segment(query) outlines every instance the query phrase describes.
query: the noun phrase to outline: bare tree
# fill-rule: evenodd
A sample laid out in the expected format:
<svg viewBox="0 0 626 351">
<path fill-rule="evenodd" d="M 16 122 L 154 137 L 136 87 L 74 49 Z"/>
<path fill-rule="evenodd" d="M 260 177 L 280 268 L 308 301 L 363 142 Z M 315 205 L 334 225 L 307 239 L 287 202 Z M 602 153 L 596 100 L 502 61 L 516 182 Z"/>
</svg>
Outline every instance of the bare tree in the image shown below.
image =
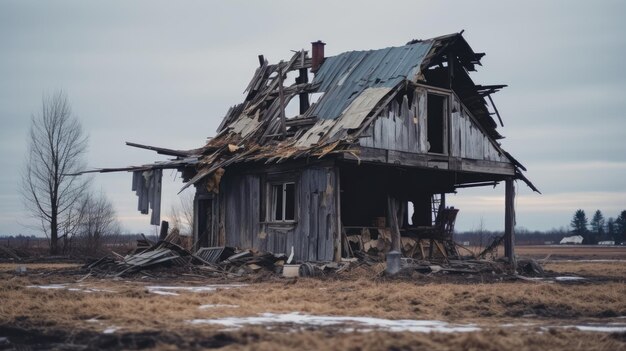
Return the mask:
<svg viewBox="0 0 626 351">
<path fill-rule="evenodd" d="M 77 210 L 79 214 L 74 218 L 79 218 L 77 233 L 77 248 L 84 254 L 95 255 L 101 253 L 104 248 L 104 244 L 110 241 L 111 237 L 118 234 L 121 229 L 114 208 L 112 204 L 103 193 L 96 195 L 89 193 L 81 199 L 79 208 Z"/>
<path fill-rule="evenodd" d="M 193 228 L 194 198 L 194 192 L 183 192 L 179 197 L 179 201 L 180 201 L 178 205 L 172 205 L 170 213 L 170 219 L 172 222 L 172 229 L 177 228 L 182 235 L 192 235 Z"/>
<path fill-rule="evenodd" d="M 84 157 L 87 147 L 87 137 L 84 133 L 80 123 L 71 113 L 71 108 L 66 95 L 62 91 L 42 99 L 41 113 L 32 115 L 31 123 L 27 161 L 22 177 L 22 191 L 27 207 L 39 222 L 50 243 L 50 254 L 58 254 L 59 227 L 66 227 L 66 236 L 75 226 L 77 222 L 72 222 L 74 207 L 85 190 L 88 184 L 88 179 L 69 175 L 82 171 L 84 167 Z"/>
</svg>

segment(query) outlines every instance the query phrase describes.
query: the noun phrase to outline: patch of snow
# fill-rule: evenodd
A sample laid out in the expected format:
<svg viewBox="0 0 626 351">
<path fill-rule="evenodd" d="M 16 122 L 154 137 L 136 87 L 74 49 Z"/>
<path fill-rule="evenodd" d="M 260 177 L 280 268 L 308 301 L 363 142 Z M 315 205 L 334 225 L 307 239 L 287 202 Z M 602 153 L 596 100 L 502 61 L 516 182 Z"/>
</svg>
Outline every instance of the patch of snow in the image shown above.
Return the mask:
<svg viewBox="0 0 626 351">
<path fill-rule="evenodd" d="M 420 332 L 424 333 L 435 332 L 449 333 L 456 332 L 470 332 L 482 330 L 474 324 L 450 324 L 445 322 L 433 320 L 396 320 L 368 317 L 326 316 L 321 316 L 302 314 L 295 312 L 284 314 L 264 313 L 254 317 L 231 317 L 215 319 L 198 319 L 187 321 L 192 324 L 202 324 L 219 325 L 230 328 L 240 328 L 247 325 L 265 325 L 269 327 L 276 325 L 317 326 L 321 327 L 330 326 L 346 326 L 341 331 L 360 331 L 383 330 L 394 332 Z"/>
<path fill-rule="evenodd" d="M 575 276 L 558 276 L 560 277 L 555 277 L 555 280 L 558 281 L 573 281 L 580 280 L 584 280 L 587 278 Z"/>
<path fill-rule="evenodd" d="M 239 305 L 223 304 L 206 304 L 198 307 L 200 309 L 219 308 L 237 308 L 241 307 Z"/>
<path fill-rule="evenodd" d="M 617 323 L 608 323 L 610 324 L 603 325 L 597 324 L 599 325 L 583 325 L 563 326 L 563 328 L 573 328 L 577 329 L 581 331 L 598 332 L 609 333 L 619 333 L 626 332 L 626 325 Z"/>
<path fill-rule="evenodd" d="M 87 287 L 83 284 L 78 284 L 79 287 L 70 287 L 69 283 L 62 284 L 38 285 L 31 285 L 26 287 L 30 288 L 51 289 L 65 289 L 69 291 L 81 292 L 85 293 L 100 292 L 111 292 L 113 293 L 117 291 L 105 289 L 91 288 Z"/>
<path fill-rule="evenodd" d="M 161 295 L 172 296 L 179 296 L 179 294 L 174 292 L 163 291 L 157 290 L 149 290 L 150 293 Z"/>
<path fill-rule="evenodd" d="M 184 291 L 197 293 L 206 292 L 211 292 L 215 291 L 219 289 L 226 289 L 237 288 L 247 286 L 247 284 L 211 284 L 213 285 L 197 286 L 147 286 L 146 289 L 151 293 L 163 295 L 179 295 L 179 294 L 171 291 Z"/>
<path fill-rule="evenodd" d="M 51 284 L 49 285 L 34 285 L 26 286 L 29 288 L 51 289 L 65 289 L 67 284 Z"/>
<path fill-rule="evenodd" d="M 107 328 L 101 333 L 106 334 L 112 334 L 116 332 L 117 330 L 121 329 L 120 327 L 112 326 L 111 326 Z"/>
</svg>

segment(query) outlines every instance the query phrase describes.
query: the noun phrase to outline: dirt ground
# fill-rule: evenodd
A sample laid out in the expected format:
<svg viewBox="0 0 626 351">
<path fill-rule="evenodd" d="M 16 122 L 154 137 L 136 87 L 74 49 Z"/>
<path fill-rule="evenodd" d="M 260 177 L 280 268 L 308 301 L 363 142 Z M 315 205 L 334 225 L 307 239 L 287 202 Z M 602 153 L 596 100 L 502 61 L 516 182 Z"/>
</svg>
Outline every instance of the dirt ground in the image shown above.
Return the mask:
<svg viewBox="0 0 626 351">
<path fill-rule="evenodd" d="M 158 349 L 293 350 L 538 350 L 626 350 L 626 249 L 609 251 L 602 248 L 554 248 L 518 247 L 517 253 L 529 252 L 544 260 L 544 268 L 551 271 L 549 279 L 518 279 L 512 276 L 414 275 L 391 279 L 376 274 L 380 267 L 361 267 L 339 276 L 291 279 L 262 275 L 245 279 L 205 278 L 192 273 L 139 275 L 129 279 L 103 279 L 86 276 L 77 264 L 25 264 L 26 272 L 17 272 L 22 264 L 0 263 L 0 349 Z"/>
</svg>

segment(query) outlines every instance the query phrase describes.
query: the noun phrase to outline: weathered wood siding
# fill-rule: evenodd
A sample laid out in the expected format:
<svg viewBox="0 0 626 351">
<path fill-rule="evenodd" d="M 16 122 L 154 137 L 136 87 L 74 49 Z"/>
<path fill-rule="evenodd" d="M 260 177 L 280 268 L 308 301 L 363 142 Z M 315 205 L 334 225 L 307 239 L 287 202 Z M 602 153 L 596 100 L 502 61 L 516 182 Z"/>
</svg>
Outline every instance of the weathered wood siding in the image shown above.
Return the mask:
<svg viewBox="0 0 626 351">
<path fill-rule="evenodd" d="M 472 159 L 509 162 L 505 155 L 500 152 L 493 141 L 485 134 L 482 131 L 474 120 L 469 111 L 468 111 L 454 94 L 451 101 L 452 109 L 450 124 L 450 156 Z"/>
<path fill-rule="evenodd" d="M 296 260 L 309 261 L 333 260 L 334 240 L 338 230 L 337 219 L 337 204 L 336 195 L 337 173 L 333 167 L 316 167 L 303 169 L 296 180 L 296 211 L 297 215 L 295 223 L 267 223 L 261 221 L 261 201 L 267 201 L 261 198 L 263 183 L 259 174 L 226 174 L 222 179 L 220 193 L 225 245 L 243 248 L 254 248 L 261 251 L 289 254 L 293 245 Z"/>
<path fill-rule="evenodd" d="M 425 89 L 419 88 L 414 91 L 410 104 L 408 97 L 405 95 L 400 103 L 396 100 L 392 101 L 387 107 L 368 129 L 364 136 L 360 138 L 360 146 L 418 153 L 428 153 L 427 130 L 427 94 Z"/>
<path fill-rule="evenodd" d="M 375 148 L 424 154 L 428 153 L 427 124 L 427 90 L 423 88 L 417 88 L 414 92 L 410 104 L 408 97 L 404 96 L 401 103 L 396 100 L 392 101 L 389 105 L 366 131 L 359 141 L 361 146 Z M 449 143 L 448 154 L 451 156 L 471 159 L 509 162 L 507 158 L 499 151 L 494 142 L 485 134 L 481 130 L 471 116 L 470 112 L 460 103 L 455 94 L 448 97 L 451 101 L 452 111 L 448 125 L 449 131 L 448 137 Z"/>
</svg>

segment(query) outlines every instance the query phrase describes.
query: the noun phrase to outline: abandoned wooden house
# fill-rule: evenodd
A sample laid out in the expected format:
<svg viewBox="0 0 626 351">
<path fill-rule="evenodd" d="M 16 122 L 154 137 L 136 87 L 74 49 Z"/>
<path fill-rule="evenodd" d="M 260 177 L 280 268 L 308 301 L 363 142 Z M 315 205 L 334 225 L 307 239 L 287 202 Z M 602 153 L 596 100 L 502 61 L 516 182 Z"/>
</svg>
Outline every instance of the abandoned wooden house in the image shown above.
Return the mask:
<svg viewBox="0 0 626 351">
<path fill-rule="evenodd" d="M 469 77 L 485 54 L 474 52 L 460 32 L 427 40 L 412 40 L 403 46 L 372 50 L 346 52 L 326 58 L 322 41 L 312 43 L 311 55 L 303 49 L 287 60 L 272 65 L 260 54 L 257 70 L 245 91 L 244 101 L 228 110 L 215 136 L 199 149 L 185 151 L 127 143 L 132 146 L 150 149 L 175 159 L 136 167 L 97 170 L 102 172 L 126 170 L 135 172 L 133 186 L 140 198 L 139 209 L 146 213 L 149 207 L 157 210 L 160 193 L 159 171 L 166 168 L 180 170 L 186 187 L 194 186 L 196 191 L 193 236 L 197 247 L 230 246 L 279 253 L 293 253 L 297 261 L 331 261 L 354 255 L 355 251 L 373 248 L 400 251 L 407 256 L 455 255 L 455 249 L 448 246 L 457 210 L 445 207 L 445 195 L 462 188 L 505 183 L 505 254 L 512 259 L 514 246 L 514 181 L 520 179 L 536 190 L 521 172 L 526 169 L 501 147 L 494 115 L 502 122 L 491 96 L 506 85 L 478 85 Z"/>
</svg>

